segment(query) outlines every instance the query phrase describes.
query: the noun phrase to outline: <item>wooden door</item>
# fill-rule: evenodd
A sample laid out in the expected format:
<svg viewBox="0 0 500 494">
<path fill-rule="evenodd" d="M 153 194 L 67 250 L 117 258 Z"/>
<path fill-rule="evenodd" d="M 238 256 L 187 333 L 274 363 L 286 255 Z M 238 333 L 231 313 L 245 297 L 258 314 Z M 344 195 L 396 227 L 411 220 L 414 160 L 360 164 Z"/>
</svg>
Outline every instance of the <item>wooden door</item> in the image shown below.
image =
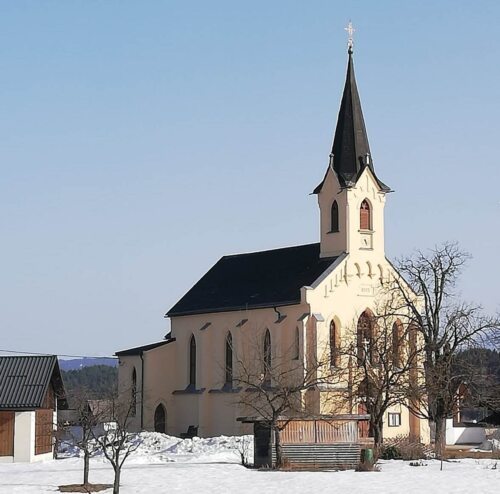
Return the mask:
<svg viewBox="0 0 500 494">
<path fill-rule="evenodd" d="M 15 413 L 8 411 L 0 412 L 0 456 L 14 456 L 14 429 Z"/>
<path fill-rule="evenodd" d="M 358 433 L 360 438 L 365 438 L 370 437 L 369 430 L 369 421 L 367 420 L 361 420 L 359 421 L 358 422 Z M 358 404 L 358 414 L 364 415 L 367 414 L 367 409 L 366 404 L 362 403 Z"/>
<path fill-rule="evenodd" d="M 166 433 L 166 414 L 164 406 L 160 403 L 155 410 L 154 419 L 154 426 L 155 432 Z"/>
</svg>

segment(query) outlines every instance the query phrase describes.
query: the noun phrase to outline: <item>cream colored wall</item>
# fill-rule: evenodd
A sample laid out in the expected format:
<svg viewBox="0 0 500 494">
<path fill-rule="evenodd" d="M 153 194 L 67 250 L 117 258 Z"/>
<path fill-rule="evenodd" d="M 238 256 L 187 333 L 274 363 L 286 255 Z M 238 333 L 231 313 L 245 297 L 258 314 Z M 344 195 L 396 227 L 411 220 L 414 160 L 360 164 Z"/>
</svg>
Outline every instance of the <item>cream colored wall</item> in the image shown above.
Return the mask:
<svg viewBox="0 0 500 494">
<path fill-rule="evenodd" d="M 224 382 L 225 341 L 227 333 L 231 331 L 235 357 L 245 354 L 248 349 L 262 344 L 266 328 L 270 331 L 274 357 L 279 353 L 292 354 L 296 327 L 302 339 L 304 332 L 301 316 L 309 309 L 304 304 L 277 308 L 281 313 L 287 316 L 281 323 L 276 323 L 277 315 L 273 308 L 177 317 L 172 319 L 172 336 L 176 341 L 144 353 L 144 428 L 152 431 L 154 427 L 154 411 L 159 402 L 165 405 L 167 413 L 167 433 L 177 435 L 186 431 L 189 425 L 198 426 L 200 436 L 249 433 L 249 426 L 236 421 L 237 417 L 248 414 L 236 406 L 237 397 L 235 393 L 221 392 Z M 138 388 L 141 381 L 141 360 L 139 356 L 121 356 L 119 368 L 119 389 L 123 392 L 130 390 L 133 365 L 137 372 Z M 189 344 L 191 335 L 195 335 L 197 350 L 197 389 L 204 391 L 200 394 L 182 393 L 189 384 Z M 140 414 L 138 409 L 136 420 L 131 424 L 131 430 L 138 430 L 140 426 Z M 249 320 L 238 329 L 237 325 L 244 319 Z M 200 330 L 208 322 L 212 323 L 208 328 Z"/>
<path fill-rule="evenodd" d="M 383 435 L 384 439 L 394 438 L 400 435 L 408 436 L 410 433 L 409 409 L 402 405 L 395 405 L 388 409 L 384 416 L 383 425 Z M 401 426 L 389 426 L 388 421 L 388 413 L 401 413 Z"/>
<path fill-rule="evenodd" d="M 327 349 L 329 344 L 329 329 L 331 321 L 334 320 L 341 339 L 345 343 L 346 335 L 353 336 L 359 317 L 367 308 L 376 313 L 377 305 L 381 303 L 381 272 L 385 280 L 387 275 L 392 269 L 385 259 L 376 253 L 360 251 L 349 254 L 337 268 L 314 287 L 305 290 L 305 299 L 310 306 L 312 313 L 318 313 L 322 315 L 323 321 L 317 321 L 317 355 L 319 359 Z"/>
<path fill-rule="evenodd" d="M 118 391 L 121 398 L 125 400 L 130 400 L 132 395 L 132 376 L 133 370 L 135 367 L 137 380 L 136 401 L 136 412 L 134 417 L 130 417 L 129 424 L 129 429 L 132 431 L 139 431 L 142 429 L 141 424 L 141 402 L 142 366 L 141 357 L 137 355 L 125 356 L 119 358 L 118 381 Z"/>
<path fill-rule="evenodd" d="M 177 414 L 174 405 L 174 397 L 171 392 L 175 389 L 172 382 L 172 376 L 176 375 L 177 354 L 172 347 L 176 344 L 173 342 L 144 353 L 144 404 L 143 408 L 144 416 L 144 429 L 154 431 L 154 414 L 157 406 L 161 404 L 165 407 L 166 413 L 166 429 L 169 434 L 175 430 L 176 416 Z"/>
<path fill-rule="evenodd" d="M 246 429 L 235 419 L 245 414 L 235 404 L 238 399 L 235 393 L 220 392 L 224 384 L 225 342 L 228 331 L 231 331 L 235 359 L 262 344 L 266 328 L 270 331 L 273 352 L 291 352 L 297 326 L 302 333 L 302 322 L 298 320 L 308 309 L 304 305 L 277 308 L 281 313 L 287 316 L 281 323 L 276 324 L 277 314 L 273 309 L 259 309 L 178 317 L 172 319 L 172 337 L 176 337 L 177 372 L 174 379 L 176 389 L 181 390 L 185 389 L 188 383 L 189 361 L 189 343 L 192 333 L 195 337 L 197 345 L 197 389 L 204 389 L 203 393 L 198 395 L 186 394 L 174 394 L 175 408 L 182 411 L 176 423 L 176 429 L 180 432 L 185 431 L 189 425 L 199 425 L 199 435 L 241 434 Z M 238 329 L 237 325 L 244 319 L 249 320 Z M 209 321 L 210 326 L 204 330 L 199 330 Z"/>
</svg>

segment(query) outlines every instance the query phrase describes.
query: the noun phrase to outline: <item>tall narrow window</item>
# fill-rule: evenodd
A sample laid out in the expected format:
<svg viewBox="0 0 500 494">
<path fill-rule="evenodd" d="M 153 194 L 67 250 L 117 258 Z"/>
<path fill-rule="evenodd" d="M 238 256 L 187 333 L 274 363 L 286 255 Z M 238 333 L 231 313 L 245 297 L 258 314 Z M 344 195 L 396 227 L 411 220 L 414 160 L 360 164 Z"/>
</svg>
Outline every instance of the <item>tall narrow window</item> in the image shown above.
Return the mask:
<svg viewBox="0 0 500 494">
<path fill-rule="evenodd" d="M 402 356 L 402 331 L 401 322 L 398 320 L 393 324 L 392 329 L 392 358 L 393 366 L 397 368 L 401 368 Z"/>
<path fill-rule="evenodd" d="M 196 389 L 196 370 L 197 372 L 196 365 L 196 341 L 194 335 L 192 335 L 190 340 L 189 349 L 189 386 Z"/>
<path fill-rule="evenodd" d="M 330 367 L 334 367 L 338 366 L 339 362 L 339 337 L 337 328 L 333 319 L 330 323 L 329 334 L 330 356 Z"/>
<path fill-rule="evenodd" d="M 358 362 L 361 366 L 364 362 L 373 363 L 374 352 L 373 331 L 373 321 L 371 316 L 367 311 L 363 312 L 358 320 L 357 329 L 357 350 Z"/>
<path fill-rule="evenodd" d="M 295 360 L 299 360 L 300 356 L 300 335 L 299 330 L 296 326 L 294 335 L 293 354 L 293 359 Z"/>
<path fill-rule="evenodd" d="M 331 208 L 331 232 L 338 232 L 339 230 L 339 219 L 338 206 L 337 201 L 334 201 Z"/>
<path fill-rule="evenodd" d="M 137 401 L 137 376 L 135 367 L 134 367 L 132 372 L 131 385 L 131 397 L 130 408 L 131 416 L 135 417 L 136 413 Z"/>
<path fill-rule="evenodd" d="M 230 332 L 228 332 L 225 342 L 225 385 L 232 385 L 233 381 L 233 353 L 232 336 Z"/>
<path fill-rule="evenodd" d="M 264 383 L 268 385 L 271 383 L 271 373 L 272 359 L 271 342 L 271 338 L 269 330 L 266 330 L 264 338 L 263 350 L 264 378 Z"/>
<path fill-rule="evenodd" d="M 370 206 L 367 200 L 366 199 L 361 203 L 360 212 L 360 229 L 363 230 L 371 230 L 372 227 L 371 222 L 371 213 Z"/>
</svg>

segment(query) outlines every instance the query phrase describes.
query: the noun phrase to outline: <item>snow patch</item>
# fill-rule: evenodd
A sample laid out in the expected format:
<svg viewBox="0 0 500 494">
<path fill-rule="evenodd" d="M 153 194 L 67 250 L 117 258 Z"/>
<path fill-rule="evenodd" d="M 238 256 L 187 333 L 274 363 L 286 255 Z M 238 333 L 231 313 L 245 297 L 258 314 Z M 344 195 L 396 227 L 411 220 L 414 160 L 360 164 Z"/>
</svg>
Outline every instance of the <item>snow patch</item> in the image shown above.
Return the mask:
<svg viewBox="0 0 500 494">
<path fill-rule="evenodd" d="M 178 462 L 219 463 L 241 463 L 241 454 L 244 453 L 246 461 L 253 461 L 253 436 L 249 435 L 243 436 L 221 436 L 210 438 L 203 438 L 195 437 L 191 439 L 182 439 L 177 437 L 155 432 L 142 432 L 130 435 L 129 442 L 138 447 L 128 458 L 126 463 L 146 464 L 155 463 Z M 83 453 L 78 447 L 67 442 L 62 442 L 59 449 L 62 456 L 67 457 L 82 457 Z M 103 452 L 98 450 L 91 456 L 100 458 Z"/>
</svg>

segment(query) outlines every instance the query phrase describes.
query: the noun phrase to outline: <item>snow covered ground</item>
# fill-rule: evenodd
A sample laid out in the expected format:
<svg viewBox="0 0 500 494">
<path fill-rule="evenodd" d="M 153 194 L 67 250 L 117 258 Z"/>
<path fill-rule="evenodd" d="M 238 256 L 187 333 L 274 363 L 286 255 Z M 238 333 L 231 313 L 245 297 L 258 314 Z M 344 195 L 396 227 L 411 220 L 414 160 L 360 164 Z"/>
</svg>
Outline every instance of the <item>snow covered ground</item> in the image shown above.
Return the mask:
<svg viewBox="0 0 500 494">
<path fill-rule="evenodd" d="M 201 493 L 273 493 L 302 494 L 321 492 L 340 494 L 345 493 L 370 492 L 376 494 L 402 494 L 419 493 L 433 494 L 498 493 L 500 488 L 500 461 L 490 460 L 463 460 L 445 463 L 443 472 L 439 471 L 439 461 L 424 461 L 426 466 L 412 467 L 407 462 L 397 461 L 380 462 L 381 472 L 276 472 L 245 469 L 239 465 L 238 438 L 221 438 L 184 440 L 153 433 L 142 433 L 143 443 L 125 465 L 122 474 L 122 494 Z M 56 492 L 58 485 L 81 482 L 82 460 L 74 456 L 63 459 L 33 464 L 0 464 L 0 494 L 24 494 Z M 97 483 L 112 483 L 113 472 L 102 457 L 97 456 L 91 460 L 90 481 Z"/>
</svg>

